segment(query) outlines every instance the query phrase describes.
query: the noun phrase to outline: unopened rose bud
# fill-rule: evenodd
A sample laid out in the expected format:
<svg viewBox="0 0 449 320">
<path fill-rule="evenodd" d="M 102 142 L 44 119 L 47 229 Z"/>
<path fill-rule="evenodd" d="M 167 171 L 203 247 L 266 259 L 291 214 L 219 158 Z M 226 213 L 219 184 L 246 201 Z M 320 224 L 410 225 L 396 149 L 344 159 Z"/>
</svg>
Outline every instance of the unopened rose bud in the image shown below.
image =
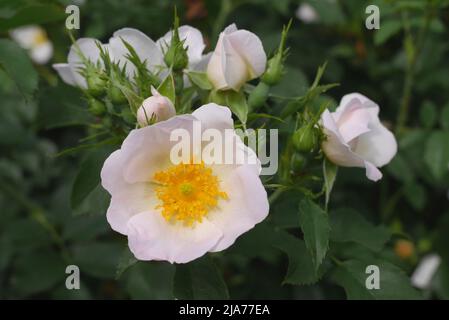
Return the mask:
<svg viewBox="0 0 449 320">
<path fill-rule="evenodd" d="M 89 74 L 86 79 L 89 94 L 94 97 L 99 98 L 103 97 L 105 95 L 106 89 L 106 83 L 107 85 L 106 79 L 105 79 L 101 76 L 95 73 L 91 74 Z"/>
<path fill-rule="evenodd" d="M 313 126 L 309 125 L 305 125 L 297 130 L 293 135 L 293 144 L 297 149 L 299 151 L 304 152 L 308 152 L 312 150 L 315 146 L 317 142 L 317 135 L 316 130 Z"/>
<path fill-rule="evenodd" d="M 108 89 L 107 95 L 111 102 L 115 105 L 121 105 L 126 103 L 127 102 L 127 98 L 126 97 L 121 90 L 117 86 L 111 85 L 110 85 Z"/>
<path fill-rule="evenodd" d="M 259 82 L 259 83 L 255 88 L 250 94 L 248 100 L 248 104 L 251 110 L 253 111 L 258 108 L 262 106 L 266 101 L 268 97 L 269 89 L 269 85 L 263 82 Z"/>
<path fill-rule="evenodd" d="M 172 67 L 174 71 L 179 71 L 184 69 L 188 66 L 189 60 L 186 47 L 185 49 L 184 40 L 180 40 L 179 29 L 179 19 L 175 12 L 175 20 L 173 34 L 171 38 L 170 42 L 164 56 L 164 61 L 168 66 Z"/>
<path fill-rule="evenodd" d="M 172 102 L 167 97 L 163 96 L 152 86 L 151 91 L 153 95 L 143 101 L 137 112 L 137 120 L 140 126 L 144 127 L 149 125 L 155 122 L 163 121 L 168 119 L 176 115 L 176 111 Z"/>
<path fill-rule="evenodd" d="M 106 107 L 103 102 L 100 101 L 94 98 L 90 98 L 88 102 L 88 107 L 90 112 L 95 115 L 98 116 L 100 116 L 104 114 L 106 110 Z"/>
<path fill-rule="evenodd" d="M 267 64 L 267 69 L 263 76 L 262 77 L 262 81 L 267 84 L 271 86 L 275 85 L 280 82 L 284 73 L 283 58 L 283 54 L 282 53 L 278 53 L 270 59 L 269 60 Z"/>
</svg>

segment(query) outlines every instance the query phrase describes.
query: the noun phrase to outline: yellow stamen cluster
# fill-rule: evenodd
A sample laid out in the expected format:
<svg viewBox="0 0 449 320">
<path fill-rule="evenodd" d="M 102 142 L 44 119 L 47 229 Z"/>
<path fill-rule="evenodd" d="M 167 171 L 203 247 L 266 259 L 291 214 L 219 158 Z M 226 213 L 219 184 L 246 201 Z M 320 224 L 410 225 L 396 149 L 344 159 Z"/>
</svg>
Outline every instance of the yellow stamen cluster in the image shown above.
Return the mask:
<svg viewBox="0 0 449 320">
<path fill-rule="evenodd" d="M 48 39 L 46 34 L 45 31 L 39 30 L 34 37 L 33 42 L 33 46 L 37 46 L 45 43 L 48 42 Z"/>
<path fill-rule="evenodd" d="M 205 166 L 203 162 L 199 164 L 180 164 L 169 168 L 169 169 L 155 173 L 153 181 L 159 184 L 156 188 L 156 194 L 161 202 L 155 209 L 162 209 L 162 215 L 167 221 L 174 222 L 180 221 L 187 226 L 191 226 L 196 222 L 201 222 L 210 210 L 217 206 L 219 198 L 228 199 L 227 193 L 221 191 L 218 178 L 213 174 L 212 169 Z"/>
</svg>

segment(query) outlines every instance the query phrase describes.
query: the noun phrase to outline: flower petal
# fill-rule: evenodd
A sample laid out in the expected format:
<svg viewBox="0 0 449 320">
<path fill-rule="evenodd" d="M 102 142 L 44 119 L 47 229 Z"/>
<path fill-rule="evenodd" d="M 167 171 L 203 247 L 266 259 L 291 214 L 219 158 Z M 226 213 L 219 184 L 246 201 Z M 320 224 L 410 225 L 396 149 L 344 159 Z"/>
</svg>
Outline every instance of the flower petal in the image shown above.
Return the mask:
<svg viewBox="0 0 449 320">
<path fill-rule="evenodd" d="M 38 64 L 45 64 L 52 58 L 53 54 L 53 46 L 51 42 L 47 41 L 47 42 L 32 48 L 30 52 L 31 57 L 34 62 Z"/>
<path fill-rule="evenodd" d="M 141 61 L 146 61 L 146 64 L 149 70 L 155 72 L 159 67 L 164 65 L 162 53 L 157 45 L 153 40 L 137 29 L 129 28 L 124 28 L 114 32 L 113 37 L 108 41 L 115 60 L 119 62 L 122 67 L 126 62 L 126 70 L 128 77 L 133 78 L 136 68 L 126 57 L 129 53 L 122 41 L 122 39 L 130 44 L 135 50 Z"/>
<path fill-rule="evenodd" d="M 364 163 L 366 171 L 366 174 L 367 178 L 375 182 L 381 179 L 382 178 L 382 174 L 378 168 L 370 162 L 369 161 L 365 161 Z"/>
<path fill-rule="evenodd" d="M 248 80 L 249 80 L 250 74 L 248 74 L 248 68 L 247 63 L 239 54 L 234 48 L 229 39 L 227 35 L 222 38 L 221 54 L 221 63 L 223 72 L 226 85 L 223 89 L 228 88 L 238 91 L 243 84 Z"/>
<path fill-rule="evenodd" d="M 101 181 L 102 185 L 111 195 L 111 201 L 107 213 L 107 219 L 113 230 L 123 234 L 127 233 L 127 222 L 132 216 L 140 212 L 154 208 L 157 202 L 154 196 L 153 185 L 146 183 L 140 183 L 128 184 L 123 177 L 123 169 L 127 160 L 122 150 L 117 150 L 110 155 L 106 160 L 101 171 Z"/>
<path fill-rule="evenodd" d="M 328 158 L 333 162 L 338 165 L 348 167 L 364 167 L 364 161 L 351 151 L 351 150 L 348 144 L 344 140 L 344 139 L 339 132 L 335 121 L 331 113 L 327 110 L 325 110 L 322 115 L 322 123 L 326 136 L 326 140 L 322 144 L 322 148 Z"/>
<path fill-rule="evenodd" d="M 58 73 L 61 78 L 65 83 L 69 85 L 76 86 L 77 84 L 75 80 L 75 77 L 69 64 L 65 63 L 59 63 L 57 64 L 53 64 L 52 66 Z"/>
<path fill-rule="evenodd" d="M 228 35 L 228 39 L 234 49 L 238 52 L 239 56 L 243 58 L 250 72 L 249 76 L 250 76 L 249 80 L 259 77 L 265 71 L 267 59 L 261 40 L 253 33 L 249 31 L 241 29 L 234 32 Z"/>
<path fill-rule="evenodd" d="M 122 149 L 127 158 L 124 170 L 124 177 L 126 182 L 131 183 L 150 181 L 153 177 L 155 172 L 165 169 L 172 164 L 170 160 L 170 153 L 174 145 L 181 143 L 178 141 L 170 141 L 170 137 L 175 129 L 184 129 L 192 136 L 194 117 L 190 115 L 183 115 L 174 117 L 140 129 L 133 130 L 124 141 L 122 145 Z"/>
<path fill-rule="evenodd" d="M 262 221 L 267 217 L 269 210 L 269 205 L 266 191 L 257 173 L 249 166 L 239 166 L 232 174 L 227 177 L 219 177 L 225 179 L 222 183 L 222 188 L 228 194 L 229 200 L 220 201 L 218 209 L 211 213 L 208 219 L 219 228 L 223 231 L 223 236 L 211 251 L 214 252 L 221 251 L 231 246 L 240 235 L 246 232 Z"/>
<path fill-rule="evenodd" d="M 82 59 L 80 56 L 80 52 L 78 52 L 78 48 L 87 60 L 89 60 L 94 63 L 100 60 L 100 51 L 97 46 L 99 42 L 98 40 L 91 38 L 79 38 L 75 44 L 71 46 L 68 57 L 68 64 L 70 65 L 75 81 L 79 86 L 83 88 L 87 88 L 86 81 L 83 76 L 79 74 L 79 69 L 83 66 Z"/>
<path fill-rule="evenodd" d="M 381 167 L 390 162 L 397 152 L 397 143 L 393 134 L 378 120 L 370 123 L 370 131 L 358 137 L 357 145 L 354 150 L 355 153 L 364 159 L 371 162 L 377 167 Z"/>
<path fill-rule="evenodd" d="M 128 242 L 130 249 L 138 260 L 166 260 L 172 263 L 186 263 L 196 259 L 202 256 L 212 248 L 222 236 L 222 232 L 216 226 L 205 219 L 201 223 L 197 223 L 194 227 L 187 227 L 180 224 L 171 224 L 166 221 L 159 212 L 153 211 L 146 211 L 133 216 L 128 223 Z"/>
<path fill-rule="evenodd" d="M 232 117 L 232 113 L 228 107 L 223 106 L 213 103 L 208 103 L 195 110 L 192 114 L 194 117 L 201 121 L 201 124 L 204 129 L 211 128 L 220 130 L 229 129 L 233 129 L 234 125 Z"/>
</svg>

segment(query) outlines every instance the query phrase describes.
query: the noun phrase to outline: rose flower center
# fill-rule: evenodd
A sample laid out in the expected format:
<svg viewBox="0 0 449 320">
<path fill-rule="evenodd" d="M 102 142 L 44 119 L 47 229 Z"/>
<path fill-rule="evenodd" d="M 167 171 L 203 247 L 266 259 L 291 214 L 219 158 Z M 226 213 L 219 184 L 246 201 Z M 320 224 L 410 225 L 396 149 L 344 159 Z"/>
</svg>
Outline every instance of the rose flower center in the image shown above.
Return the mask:
<svg viewBox="0 0 449 320">
<path fill-rule="evenodd" d="M 196 222 L 201 222 L 211 209 L 217 206 L 219 199 L 228 199 L 227 193 L 221 190 L 218 178 L 213 174 L 212 169 L 207 167 L 203 163 L 199 164 L 179 164 L 162 171 L 156 172 L 152 180 L 158 184 L 156 188 L 156 194 L 161 203 L 155 209 L 162 209 L 162 214 L 165 219 L 170 222 L 175 222 L 180 221 L 187 226 L 191 226 Z"/>
</svg>

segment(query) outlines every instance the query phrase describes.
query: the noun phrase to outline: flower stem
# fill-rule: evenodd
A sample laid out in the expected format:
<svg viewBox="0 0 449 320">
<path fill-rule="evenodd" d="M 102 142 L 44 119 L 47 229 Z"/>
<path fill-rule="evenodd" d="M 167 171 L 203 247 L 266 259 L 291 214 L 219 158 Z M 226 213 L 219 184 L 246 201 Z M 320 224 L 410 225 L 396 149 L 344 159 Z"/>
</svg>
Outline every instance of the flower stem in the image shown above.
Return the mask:
<svg viewBox="0 0 449 320">
<path fill-rule="evenodd" d="M 408 119 L 410 105 L 415 79 L 417 62 L 423 47 L 432 17 L 432 11 L 430 7 L 426 11 L 423 24 L 420 30 L 415 43 L 413 43 L 413 38 L 411 32 L 407 14 L 403 14 L 404 27 L 405 31 L 404 44 L 406 44 L 407 62 L 406 72 L 405 77 L 402 96 L 396 124 L 396 133 L 398 134 L 403 131 Z M 409 47 L 407 47 L 408 43 Z"/>
</svg>

